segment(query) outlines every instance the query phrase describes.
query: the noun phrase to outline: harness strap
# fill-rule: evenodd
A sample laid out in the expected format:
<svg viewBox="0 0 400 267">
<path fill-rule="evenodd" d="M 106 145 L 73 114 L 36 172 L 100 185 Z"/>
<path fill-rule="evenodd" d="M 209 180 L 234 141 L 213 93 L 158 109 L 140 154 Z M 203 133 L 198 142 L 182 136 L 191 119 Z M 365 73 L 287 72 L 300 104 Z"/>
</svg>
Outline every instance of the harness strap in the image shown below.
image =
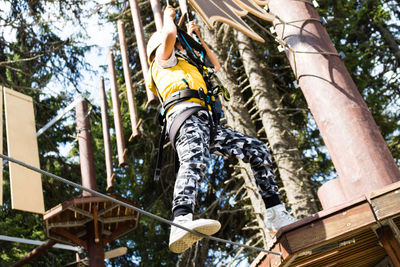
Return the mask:
<svg viewBox="0 0 400 267">
<path fill-rule="evenodd" d="M 165 122 L 162 128 L 162 132 L 159 141 L 159 147 L 157 159 L 157 163 L 155 171 L 154 178 L 155 181 L 159 181 L 161 173 L 162 157 L 163 152 L 163 148 L 165 140 L 166 128 L 167 128 Z"/>
<path fill-rule="evenodd" d="M 171 126 L 169 133 L 169 139 L 172 146 L 174 150 L 176 150 L 175 145 L 175 139 L 178 132 L 181 127 L 186 120 L 193 114 L 200 110 L 207 110 L 205 107 L 201 106 L 195 106 L 197 107 L 192 107 L 186 110 L 177 116 L 174 120 Z M 162 157 L 165 140 L 166 130 L 167 127 L 165 122 L 164 121 L 162 128 L 162 132 L 159 141 L 159 148 L 158 152 L 156 170 L 155 169 L 154 179 L 155 181 L 159 181 L 161 173 Z M 180 160 L 176 159 L 175 159 L 176 165 L 179 161 Z M 175 169 L 177 169 L 177 166 L 175 166 Z"/>
<path fill-rule="evenodd" d="M 186 120 L 193 114 L 199 111 L 200 110 L 207 110 L 205 107 L 201 106 L 195 106 L 197 107 L 192 107 L 184 111 L 175 118 L 171 125 L 169 132 L 169 139 L 172 146 L 174 150 L 176 150 L 175 146 L 175 142 L 176 136 L 181 127 Z"/>
<path fill-rule="evenodd" d="M 184 101 L 194 98 L 200 99 L 204 101 L 207 101 L 206 96 L 202 90 L 196 90 L 188 88 L 186 88 L 175 92 L 168 96 L 166 100 L 163 103 L 163 111 L 166 112 L 169 108 L 178 103 Z"/>
</svg>

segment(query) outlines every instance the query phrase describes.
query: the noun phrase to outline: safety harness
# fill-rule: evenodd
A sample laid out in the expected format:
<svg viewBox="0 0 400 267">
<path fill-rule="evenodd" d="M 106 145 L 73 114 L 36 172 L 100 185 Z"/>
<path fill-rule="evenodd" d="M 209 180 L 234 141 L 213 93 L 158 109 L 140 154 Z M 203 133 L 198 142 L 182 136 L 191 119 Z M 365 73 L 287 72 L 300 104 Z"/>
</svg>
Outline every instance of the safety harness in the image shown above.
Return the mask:
<svg viewBox="0 0 400 267">
<path fill-rule="evenodd" d="M 189 108 L 181 113 L 176 117 L 171 125 L 169 132 L 170 143 L 175 151 L 175 141 L 176 135 L 184 122 L 193 114 L 201 110 L 211 110 L 212 117 L 209 116 L 209 122 L 211 134 L 210 143 L 214 135 L 216 127 L 222 115 L 221 103 L 217 99 L 217 94 L 222 92 L 228 102 L 230 98 L 228 91 L 222 85 L 215 73 L 211 68 L 213 65 L 206 55 L 204 47 L 196 41 L 183 30 L 178 27 L 177 38 L 180 43 L 186 52 L 186 54 L 179 51 L 175 51 L 176 57 L 180 57 L 196 67 L 202 75 L 207 87 L 207 94 L 203 88 L 194 89 L 190 88 L 188 82 L 184 79 L 181 80 L 186 83 L 187 87 L 171 94 L 164 100 L 161 99 L 161 95 L 155 83 L 154 84 L 162 104 L 162 108 L 159 115 L 159 122 L 162 127 L 162 130 L 159 142 L 159 148 L 157 160 L 157 164 L 154 177 L 156 181 L 160 179 L 161 169 L 163 148 L 165 140 L 166 130 L 166 113 L 171 107 L 177 104 L 194 98 L 199 99 L 205 103 L 205 106 L 197 106 Z M 211 81 L 213 77 L 219 85 L 213 86 Z M 178 169 L 178 161 L 176 157 L 175 164 L 175 168 Z M 154 59 L 149 69 L 152 70 Z M 197 56 L 196 52 L 201 56 Z"/>
</svg>

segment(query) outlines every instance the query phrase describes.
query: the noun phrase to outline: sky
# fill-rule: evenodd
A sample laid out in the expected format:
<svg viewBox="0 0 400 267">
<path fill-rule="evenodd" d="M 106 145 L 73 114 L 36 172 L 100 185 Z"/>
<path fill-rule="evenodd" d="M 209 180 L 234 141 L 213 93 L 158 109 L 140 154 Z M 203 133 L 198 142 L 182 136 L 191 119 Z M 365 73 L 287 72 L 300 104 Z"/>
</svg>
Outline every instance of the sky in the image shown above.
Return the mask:
<svg viewBox="0 0 400 267">
<path fill-rule="evenodd" d="M 97 13 L 93 13 L 90 17 L 83 20 L 89 38 L 85 42 L 89 45 L 94 45 L 93 49 L 85 55 L 85 59 L 87 63 L 91 64 L 92 70 L 98 72 L 99 75 L 106 75 L 99 65 L 107 65 L 106 52 L 112 46 L 113 40 L 114 25 L 100 21 Z M 49 4 L 45 9 L 49 11 L 42 17 L 46 21 L 50 21 L 54 27 L 53 31 L 62 38 L 67 38 L 72 35 L 80 33 L 82 29 L 70 22 L 66 22 L 62 16 L 58 14 L 57 9 L 53 4 Z M 94 93 L 98 86 L 98 76 L 94 76 L 91 72 L 85 71 L 83 73 L 84 78 L 81 84 L 81 90 L 84 91 L 88 90 Z M 11 41 L 15 40 L 15 31 L 10 27 L 4 25 L 0 25 L 0 33 L 7 41 Z M 57 81 L 53 80 L 45 88 L 41 88 L 46 92 L 57 92 L 60 90 L 64 90 Z M 3 16 L 9 12 L 10 8 L 10 3 L 5 0 L 0 0 L 0 15 Z M 85 8 L 87 10 L 92 10 L 95 6 L 94 2 L 98 2 L 100 5 L 108 3 L 111 0 L 98 0 L 96 1 L 88 1 Z"/>
<path fill-rule="evenodd" d="M 113 46 L 113 35 L 115 30 L 115 26 L 112 23 L 101 21 L 97 13 L 93 13 L 90 17 L 84 19 L 86 33 L 88 34 L 88 38 L 85 43 L 88 45 L 93 45 L 93 47 L 85 56 L 85 61 L 91 65 L 91 71 L 82 71 L 83 78 L 80 84 L 80 89 L 82 92 L 89 91 L 89 99 L 91 103 L 100 106 L 100 101 L 98 92 L 99 88 L 99 77 L 102 76 L 105 78 L 105 86 L 107 92 L 108 88 L 108 74 L 99 66 L 107 65 L 107 51 Z M 58 34 L 66 38 L 72 34 L 78 34 L 82 29 L 70 23 L 63 25 L 65 22 L 60 20 L 55 22 L 60 24 Z M 51 81 L 45 90 L 54 91 L 63 90 L 59 83 Z M 89 10 L 94 8 L 94 4 L 93 1 L 86 4 Z M 106 4 L 111 0 L 96 0 L 100 4 Z M 71 92 L 75 91 L 75 89 L 70 88 Z"/>
</svg>

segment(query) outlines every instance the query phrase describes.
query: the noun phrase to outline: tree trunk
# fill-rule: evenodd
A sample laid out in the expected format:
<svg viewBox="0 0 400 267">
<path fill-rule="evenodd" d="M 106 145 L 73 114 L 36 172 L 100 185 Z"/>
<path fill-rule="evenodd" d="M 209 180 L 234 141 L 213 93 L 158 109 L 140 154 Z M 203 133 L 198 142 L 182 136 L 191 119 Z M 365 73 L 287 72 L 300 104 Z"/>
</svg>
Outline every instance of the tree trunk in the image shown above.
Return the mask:
<svg viewBox="0 0 400 267">
<path fill-rule="evenodd" d="M 259 65 L 259 60 L 251 43 L 249 37 L 238 31 L 234 31 L 236 40 L 243 63 L 253 94 L 255 102 L 259 111 L 263 126 L 266 132 L 267 136 L 286 194 L 293 213 L 297 217 L 305 217 L 317 212 L 318 210 L 313 192 L 309 182 L 309 174 L 304 170 L 303 165 L 302 156 L 296 145 L 296 141 L 294 137 L 290 132 L 288 119 L 280 112 L 279 96 L 271 77 L 265 76 Z"/>
<path fill-rule="evenodd" d="M 398 38 L 397 38 L 394 36 L 393 35 L 387 27 L 387 25 L 375 23 L 371 25 L 376 28 L 379 32 L 383 38 L 387 45 L 393 53 L 396 59 L 397 63 L 398 64 L 394 64 L 398 66 L 400 65 L 400 54 L 399 43 Z"/>
</svg>

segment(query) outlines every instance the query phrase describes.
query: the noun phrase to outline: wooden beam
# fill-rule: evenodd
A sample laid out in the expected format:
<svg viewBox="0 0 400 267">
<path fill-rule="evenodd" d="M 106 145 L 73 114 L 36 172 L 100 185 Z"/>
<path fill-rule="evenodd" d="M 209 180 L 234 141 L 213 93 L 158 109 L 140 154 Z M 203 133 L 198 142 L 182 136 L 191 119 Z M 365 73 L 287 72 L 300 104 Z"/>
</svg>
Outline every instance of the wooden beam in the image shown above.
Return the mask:
<svg viewBox="0 0 400 267">
<path fill-rule="evenodd" d="M 370 201 L 372 207 L 379 221 L 386 219 L 399 214 L 400 200 L 400 181 L 390 186 L 383 188 L 387 190 L 383 191 L 381 190 L 375 193 L 371 194 Z"/>
<path fill-rule="evenodd" d="M 134 220 L 134 221 L 138 220 L 138 216 L 122 216 L 118 217 L 114 217 L 100 218 L 97 219 L 103 223 L 110 223 L 121 222 L 130 220 Z"/>
<path fill-rule="evenodd" d="M 85 225 L 87 223 L 93 219 L 91 218 L 87 218 L 82 220 L 76 221 L 72 221 L 54 222 L 55 223 L 48 222 L 47 227 L 52 228 L 63 228 L 76 227 Z"/>
<path fill-rule="evenodd" d="M 35 258 L 41 255 L 47 250 L 52 247 L 56 244 L 56 241 L 51 239 L 50 239 L 44 243 L 40 246 L 36 247 L 35 249 L 30 252 L 24 257 L 13 265 L 11 266 L 14 267 L 21 267 L 33 260 Z"/>
<path fill-rule="evenodd" d="M 93 214 L 85 210 L 79 208 L 75 206 L 71 206 L 70 208 L 69 206 L 69 209 L 80 214 L 85 216 L 89 218 L 93 218 Z"/>
<path fill-rule="evenodd" d="M 118 206 L 119 205 L 121 204 L 113 203 L 112 204 L 112 205 L 106 208 L 101 210 L 101 211 L 98 212 L 98 215 L 101 216 L 106 213 L 112 210 Z"/>
<path fill-rule="evenodd" d="M 82 240 L 76 236 L 72 234 L 65 230 L 58 228 L 52 228 L 50 231 L 55 234 L 59 235 L 67 239 L 72 241 L 76 245 L 84 247 L 85 250 L 87 250 L 87 245 L 86 241 Z"/>
<path fill-rule="evenodd" d="M 396 267 L 400 267 L 400 245 L 396 238 L 395 238 L 390 226 L 381 226 L 383 227 L 377 229 L 376 232 L 377 233 L 384 248 L 390 258 L 392 262 Z"/>
</svg>

